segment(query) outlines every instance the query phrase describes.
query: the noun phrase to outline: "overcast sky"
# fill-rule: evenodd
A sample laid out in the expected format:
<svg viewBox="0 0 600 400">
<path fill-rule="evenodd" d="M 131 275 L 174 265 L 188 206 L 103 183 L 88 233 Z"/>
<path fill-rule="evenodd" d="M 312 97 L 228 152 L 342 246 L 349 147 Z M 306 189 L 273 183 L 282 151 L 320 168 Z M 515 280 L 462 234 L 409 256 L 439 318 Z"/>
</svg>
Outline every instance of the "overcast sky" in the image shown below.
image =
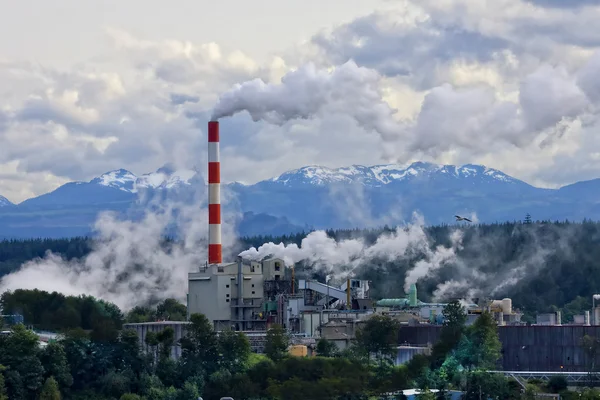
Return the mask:
<svg viewBox="0 0 600 400">
<path fill-rule="evenodd" d="M 153 171 L 167 163 L 206 170 L 206 123 L 221 95 L 220 110 L 232 117 L 223 117 L 221 153 L 223 180 L 250 183 L 282 174 L 286 170 L 312 164 L 336 167 L 354 164 L 405 163 L 420 160 L 451 164 L 477 163 L 493 167 L 538 186 L 552 187 L 600 176 L 600 28 L 600 6 L 586 0 L 500 0 L 475 2 L 471 0 L 223 0 L 219 1 L 95 0 L 0 0 L 0 194 L 15 202 L 49 191 L 70 180 L 88 180 L 112 169 L 125 168 L 137 174 Z"/>
</svg>

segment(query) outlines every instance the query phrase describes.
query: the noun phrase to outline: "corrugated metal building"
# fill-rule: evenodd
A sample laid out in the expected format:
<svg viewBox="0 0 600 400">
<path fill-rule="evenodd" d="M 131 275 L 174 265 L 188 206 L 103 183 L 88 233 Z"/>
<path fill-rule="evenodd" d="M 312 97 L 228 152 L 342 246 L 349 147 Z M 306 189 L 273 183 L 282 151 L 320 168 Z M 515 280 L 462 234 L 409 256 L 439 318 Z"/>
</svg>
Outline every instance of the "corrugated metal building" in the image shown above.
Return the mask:
<svg viewBox="0 0 600 400">
<path fill-rule="evenodd" d="M 502 369 L 512 371 L 553 371 L 576 372 L 587 372 L 591 363 L 589 359 L 581 345 L 581 341 L 584 335 L 595 337 L 600 337 L 600 326 L 577 326 L 573 325 L 553 326 L 502 326 L 498 327 L 500 340 L 502 344 L 502 358 L 501 363 Z M 411 327 L 402 327 L 399 333 L 398 344 L 409 344 L 413 346 L 425 346 L 434 344 L 438 339 L 442 326 L 422 325 Z"/>
</svg>

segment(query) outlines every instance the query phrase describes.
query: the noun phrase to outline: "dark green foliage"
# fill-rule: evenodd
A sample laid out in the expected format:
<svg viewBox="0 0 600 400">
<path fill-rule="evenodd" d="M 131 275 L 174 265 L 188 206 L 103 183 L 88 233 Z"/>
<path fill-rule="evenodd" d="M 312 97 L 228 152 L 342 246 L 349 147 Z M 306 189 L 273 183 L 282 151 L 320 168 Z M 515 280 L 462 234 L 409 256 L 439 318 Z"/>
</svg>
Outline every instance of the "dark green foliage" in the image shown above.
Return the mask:
<svg viewBox="0 0 600 400">
<path fill-rule="evenodd" d="M 82 257 L 91 251 L 91 240 L 87 238 L 75 237 L 76 238 L 58 239 L 40 239 L 18 240 L 0 240 L 0 277 L 7 274 L 15 271 L 25 262 L 38 258 L 43 258 L 49 250 L 50 251 L 61 255 L 64 259 L 69 260 Z"/>
<path fill-rule="evenodd" d="M 289 345 L 289 339 L 285 331 L 282 326 L 275 324 L 267 331 L 265 349 L 265 353 L 270 359 L 274 361 L 278 361 L 284 358 L 287 354 L 287 349 Z"/>
<path fill-rule="evenodd" d="M 399 322 L 387 316 L 379 315 L 374 315 L 368 319 L 364 325 L 356 332 L 356 346 L 369 357 L 373 355 L 381 362 L 395 357 L 398 336 Z"/>
<path fill-rule="evenodd" d="M 0 305 L 4 313 L 10 314 L 14 313 L 23 315 L 26 324 L 38 329 L 56 331 L 75 328 L 81 328 L 94 331 L 98 338 L 105 340 L 114 339 L 123 322 L 123 316 L 120 310 L 113 304 L 88 296 L 68 296 L 55 292 L 49 293 L 45 291 L 19 289 L 12 292 L 8 291 L 3 293 L 0 297 Z"/>
<path fill-rule="evenodd" d="M 73 378 L 71 375 L 65 351 L 63 346 L 56 342 L 54 343 L 49 343 L 45 349 L 39 354 L 39 357 L 45 372 L 44 376 L 47 378 L 53 377 L 61 390 L 69 389 L 73 383 Z"/>
<path fill-rule="evenodd" d="M 495 399 L 516 400 L 521 398 L 521 396 L 519 388 L 514 386 L 511 387 L 506 379 L 501 375 L 478 371 L 470 373 L 467 378 L 466 389 L 466 394 L 462 397 L 466 400 Z"/>
<path fill-rule="evenodd" d="M 485 311 L 475 320 L 474 324 L 467 328 L 465 334 L 462 338 L 457 351 L 457 357 L 463 366 L 470 368 L 478 368 L 492 370 L 496 369 L 496 362 L 501 358 L 501 344 L 498 335 L 498 327 L 490 312 Z"/>
<path fill-rule="evenodd" d="M 186 321 L 187 310 L 186 306 L 175 299 L 166 299 L 154 307 L 144 306 L 139 306 L 135 307 L 128 312 L 125 318 L 126 322 L 133 323 L 149 322 L 161 320 L 180 321 Z"/>
<path fill-rule="evenodd" d="M 45 382 L 40 393 L 39 400 L 61 400 L 61 394 L 59 389 L 58 384 L 55 379 L 51 375 Z"/>
<path fill-rule="evenodd" d="M 431 361 L 433 367 L 437 368 L 441 367 L 449 352 L 456 348 L 462 338 L 464 327 L 466 320 L 466 312 L 464 308 L 457 299 L 444 306 L 443 314 L 445 317 L 444 325 L 440 334 L 440 339 L 434 346 L 432 350 Z"/>
<path fill-rule="evenodd" d="M 316 351 L 319 356 L 328 357 L 332 357 L 336 356 L 339 352 L 338 348 L 335 343 L 324 338 L 320 338 L 316 346 Z"/>
<path fill-rule="evenodd" d="M 12 334 L 0 336 L 0 358 L 4 365 L 0 367 L 0 400 L 60 399 L 89 400 L 166 400 L 194 400 L 201 396 L 208 399 L 230 396 L 236 399 L 316 399 L 361 400 L 412 387 L 446 389 L 451 386 L 465 389 L 468 399 L 490 398 L 517 399 L 520 394 L 517 386 L 500 375 L 491 375 L 483 372 L 465 373 L 458 369 L 459 350 L 455 356 L 448 356 L 439 369 L 434 368 L 426 355 L 417 355 L 406 366 L 393 366 L 387 359 L 389 340 L 397 334 L 396 324 L 387 318 L 371 318 L 371 323 L 364 327 L 358 352 L 341 352 L 334 357 L 286 357 L 287 336 L 281 327 L 273 327 L 270 336 L 272 358 L 250 364 L 248 339 L 237 332 L 227 331 L 217 335 L 204 315 L 193 314 L 188 338 L 182 341 L 183 355 L 177 362 L 166 354 L 173 343 L 173 332 L 168 329 L 160 331 L 149 340 L 159 348 L 158 361 L 141 353 L 136 332 L 124 329 L 113 342 L 97 339 L 79 329 L 68 331 L 63 338 L 43 349 L 39 349 L 36 335 L 21 325 L 12 326 Z M 487 363 L 493 362 L 496 352 L 494 337 L 498 334 L 491 326 L 488 316 L 484 315 L 463 333 L 474 359 L 485 368 Z M 370 362 L 359 354 L 367 349 L 380 355 L 378 362 Z M 457 326 L 461 319 L 457 312 L 454 318 L 448 318 L 447 328 Z M 331 343 L 320 341 L 322 352 L 330 347 Z M 426 392 L 421 398 L 440 398 Z M 556 384 L 555 391 L 564 387 Z"/>
<path fill-rule="evenodd" d="M 251 351 L 249 340 L 243 333 L 228 330 L 220 332 L 218 339 L 219 353 L 219 361 L 220 367 L 233 372 L 241 372 L 247 364 Z"/>
<path fill-rule="evenodd" d="M 548 381 L 547 385 L 548 389 L 552 391 L 552 393 L 559 393 L 567 389 L 568 385 L 567 379 L 565 377 L 559 376 L 552 376 Z"/>
</svg>

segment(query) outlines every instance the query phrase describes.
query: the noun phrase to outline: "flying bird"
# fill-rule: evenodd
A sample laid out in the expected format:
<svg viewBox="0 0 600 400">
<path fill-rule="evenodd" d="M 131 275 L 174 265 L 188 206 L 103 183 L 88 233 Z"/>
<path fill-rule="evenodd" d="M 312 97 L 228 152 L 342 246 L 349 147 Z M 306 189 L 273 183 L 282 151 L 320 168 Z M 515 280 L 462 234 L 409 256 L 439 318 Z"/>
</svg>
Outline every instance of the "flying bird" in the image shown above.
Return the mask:
<svg viewBox="0 0 600 400">
<path fill-rule="evenodd" d="M 471 220 L 465 217 L 462 217 L 458 215 L 455 215 L 456 221 L 465 221 L 472 222 Z"/>
</svg>

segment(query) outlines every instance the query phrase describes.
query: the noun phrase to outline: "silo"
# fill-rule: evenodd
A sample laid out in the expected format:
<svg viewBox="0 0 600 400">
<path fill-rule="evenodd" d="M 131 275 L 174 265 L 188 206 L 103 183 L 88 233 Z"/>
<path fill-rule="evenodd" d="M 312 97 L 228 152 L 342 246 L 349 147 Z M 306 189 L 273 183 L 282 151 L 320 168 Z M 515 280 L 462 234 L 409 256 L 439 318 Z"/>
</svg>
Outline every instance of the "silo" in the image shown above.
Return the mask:
<svg viewBox="0 0 600 400">
<path fill-rule="evenodd" d="M 410 285 L 409 294 L 409 305 L 412 307 L 416 307 L 417 305 L 417 291 L 416 284 L 412 284 Z"/>
<path fill-rule="evenodd" d="M 502 307 L 504 314 L 512 314 L 512 300 L 509 298 L 505 298 L 503 299 L 502 300 Z"/>
</svg>

